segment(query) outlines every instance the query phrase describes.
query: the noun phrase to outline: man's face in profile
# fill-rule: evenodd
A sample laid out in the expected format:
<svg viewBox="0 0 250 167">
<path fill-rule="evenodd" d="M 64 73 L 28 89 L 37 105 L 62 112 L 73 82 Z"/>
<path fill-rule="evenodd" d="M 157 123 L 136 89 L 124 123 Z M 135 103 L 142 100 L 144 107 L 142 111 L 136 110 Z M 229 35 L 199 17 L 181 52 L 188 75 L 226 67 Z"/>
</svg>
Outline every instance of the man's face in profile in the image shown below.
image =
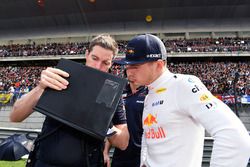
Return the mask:
<svg viewBox="0 0 250 167">
<path fill-rule="evenodd" d="M 108 72 L 108 71 L 112 64 L 112 60 L 114 55 L 113 56 L 113 51 L 104 48 L 100 46 L 97 45 L 93 47 L 93 48 L 89 53 L 87 50 L 86 55 L 86 65 L 93 68 L 97 69 L 104 72 Z"/>
</svg>

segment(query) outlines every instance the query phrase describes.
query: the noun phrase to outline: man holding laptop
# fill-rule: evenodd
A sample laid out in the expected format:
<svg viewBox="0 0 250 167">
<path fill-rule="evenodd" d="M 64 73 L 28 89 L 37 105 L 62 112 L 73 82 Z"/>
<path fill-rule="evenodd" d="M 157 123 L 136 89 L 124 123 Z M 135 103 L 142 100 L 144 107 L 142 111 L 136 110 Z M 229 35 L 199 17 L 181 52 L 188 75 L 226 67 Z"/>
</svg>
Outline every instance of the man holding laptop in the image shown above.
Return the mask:
<svg viewBox="0 0 250 167">
<path fill-rule="evenodd" d="M 31 162 L 28 161 L 27 166 L 40 167 L 62 167 L 66 166 L 77 167 L 81 166 L 85 167 L 97 167 L 102 166 L 102 162 L 103 158 L 102 153 L 103 141 L 99 140 L 81 132 L 49 117 L 46 117 L 41 134 L 38 138 L 41 139 L 36 144 L 34 153 L 30 160 Z M 60 91 L 66 89 L 69 84 L 65 78 L 69 77 L 68 73 L 59 69 L 53 68 L 48 68 L 42 71 L 40 82 L 36 88 L 35 88 L 25 96 L 15 102 L 9 119 L 14 122 L 21 122 L 31 114 L 38 101 L 47 86 L 52 89 Z M 104 72 L 107 72 L 111 66 L 113 58 L 117 53 L 118 51 L 117 43 L 109 35 L 101 35 L 94 38 L 91 42 L 89 47 L 89 51 L 86 51 L 86 66 L 91 67 Z M 127 129 L 125 112 L 121 103 L 119 103 L 113 118 L 112 122 L 114 125 L 110 130 L 116 132 L 113 136 L 108 137 L 109 142 L 113 145 L 121 149 L 125 149 L 128 144 L 129 135 Z"/>
</svg>

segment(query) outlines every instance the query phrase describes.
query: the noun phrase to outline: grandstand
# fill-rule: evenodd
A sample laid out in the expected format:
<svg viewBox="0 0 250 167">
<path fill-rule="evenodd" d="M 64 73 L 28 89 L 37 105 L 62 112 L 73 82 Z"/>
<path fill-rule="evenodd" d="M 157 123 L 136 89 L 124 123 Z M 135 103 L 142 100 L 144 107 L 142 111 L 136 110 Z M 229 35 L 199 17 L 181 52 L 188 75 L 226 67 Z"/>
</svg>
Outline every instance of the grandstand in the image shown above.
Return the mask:
<svg viewBox="0 0 250 167">
<path fill-rule="evenodd" d="M 119 53 L 117 59 L 123 57 L 127 41 L 136 35 L 144 33 L 152 33 L 158 36 L 164 41 L 168 54 L 168 65 L 170 70 L 177 73 L 187 73 L 199 76 L 212 93 L 229 105 L 240 118 L 250 132 L 250 15 L 248 11 L 250 2 L 245 0 L 233 1 L 220 1 L 210 0 L 209 2 L 196 0 L 189 0 L 184 2 L 180 0 L 152 1 L 126 1 L 118 2 L 110 0 L 104 0 L 95 2 L 75 0 L 71 1 L 61 0 L 46 1 L 42 6 L 35 1 L 27 0 L 20 1 L 12 0 L 4 0 L 0 13 L 0 116 L 0 138 L 5 138 L 14 133 L 25 133 L 31 131 L 40 132 L 44 118 L 43 114 L 36 113 L 21 123 L 10 123 L 8 116 L 15 100 L 34 88 L 39 80 L 41 70 L 49 66 L 55 66 L 60 58 L 65 58 L 84 63 L 86 50 L 90 39 L 97 34 L 104 33 L 110 33 L 119 43 Z M 204 146 L 203 167 L 208 166 L 212 147 L 212 139 L 208 136 Z M 113 73 L 120 75 L 123 67 L 114 66 Z M 145 19 L 145 15 L 151 15 L 153 20 L 148 23 Z"/>
</svg>

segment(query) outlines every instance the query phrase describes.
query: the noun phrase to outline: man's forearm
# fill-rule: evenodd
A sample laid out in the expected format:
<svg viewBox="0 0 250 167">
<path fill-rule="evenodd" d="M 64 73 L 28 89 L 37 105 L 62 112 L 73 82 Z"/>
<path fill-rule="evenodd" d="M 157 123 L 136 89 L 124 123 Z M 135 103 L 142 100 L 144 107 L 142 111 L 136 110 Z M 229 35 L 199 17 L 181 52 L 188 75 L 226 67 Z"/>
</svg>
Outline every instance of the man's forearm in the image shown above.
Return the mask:
<svg viewBox="0 0 250 167">
<path fill-rule="evenodd" d="M 10 115 L 10 121 L 15 122 L 20 122 L 24 120 L 26 118 L 33 112 L 33 108 L 37 103 L 40 97 L 44 90 L 44 89 L 38 86 L 25 95 L 20 99 L 19 99 L 14 103 L 11 114 Z"/>
<path fill-rule="evenodd" d="M 129 133 L 127 128 L 127 124 L 123 124 L 121 125 L 117 125 L 113 127 L 114 129 L 117 133 L 114 135 L 108 138 L 109 142 L 114 146 L 122 150 L 125 150 L 127 148 L 129 140 Z"/>
<path fill-rule="evenodd" d="M 210 167 L 215 167 L 219 166 L 224 167 L 245 167 L 247 164 L 250 157 L 250 139 L 248 135 L 238 131 L 239 132 L 229 129 L 227 130 L 222 130 L 215 136 L 214 137 L 214 141 L 213 150 L 210 163 Z"/>
</svg>

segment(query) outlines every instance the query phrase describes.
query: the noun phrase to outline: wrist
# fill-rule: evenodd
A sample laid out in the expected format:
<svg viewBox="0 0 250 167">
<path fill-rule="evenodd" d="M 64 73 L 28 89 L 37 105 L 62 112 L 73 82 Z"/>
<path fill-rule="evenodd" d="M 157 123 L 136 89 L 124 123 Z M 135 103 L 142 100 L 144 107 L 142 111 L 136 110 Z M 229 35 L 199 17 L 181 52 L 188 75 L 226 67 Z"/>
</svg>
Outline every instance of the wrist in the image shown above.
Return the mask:
<svg viewBox="0 0 250 167">
<path fill-rule="evenodd" d="M 106 134 L 106 137 L 110 137 L 116 134 L 117 133 L 113 125 L 111 128 L 109 128 Z"/>
<path fill-rule="evenodd" d="M 44 91 L 46 87 L 43 83 L 42 84 L 40 80 L 36 88 L 40 91 Z"/>
</svg>

